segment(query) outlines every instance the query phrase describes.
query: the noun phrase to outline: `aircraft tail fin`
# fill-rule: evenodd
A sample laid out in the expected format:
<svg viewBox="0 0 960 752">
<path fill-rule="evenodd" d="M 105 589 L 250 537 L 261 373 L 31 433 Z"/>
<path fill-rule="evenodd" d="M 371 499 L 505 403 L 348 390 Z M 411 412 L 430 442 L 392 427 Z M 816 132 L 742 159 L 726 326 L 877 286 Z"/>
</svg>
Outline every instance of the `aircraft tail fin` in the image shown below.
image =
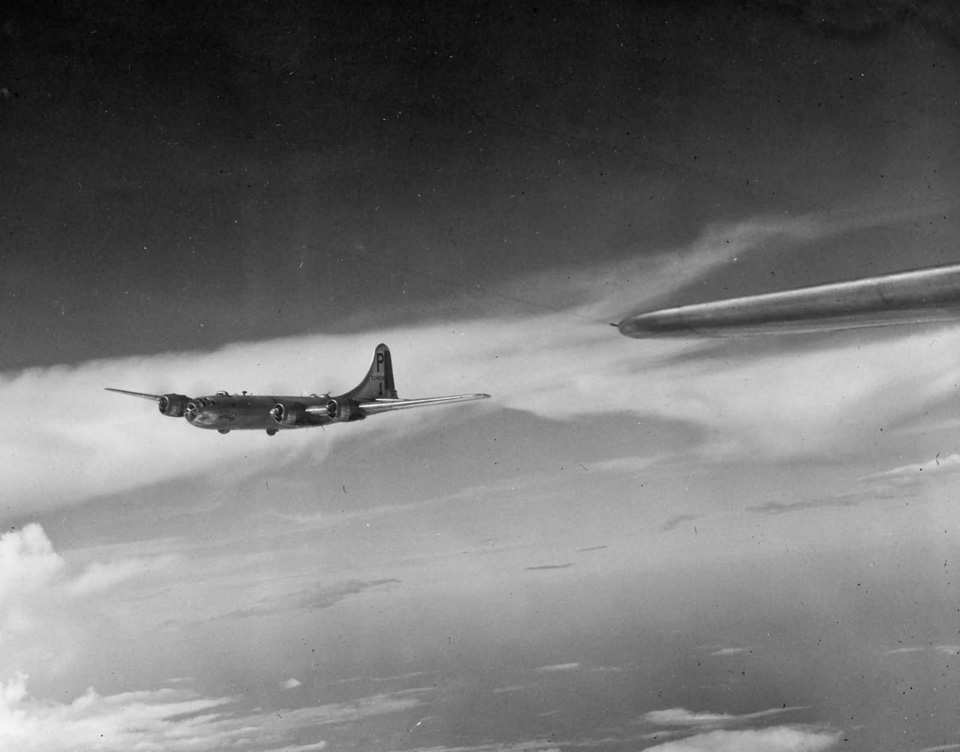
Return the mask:
<svg viewBox="0 0 960 752">
<path fill-rule="evenodd" d="M 365 378 L 360 384 L 348 393 L 351 398 L 358 400 L 391 399 L 397 399 L 398 395 L 395 386 L 390 349 L 384 344 L 379 344 L 376 348 L 372 362 Z"/>
</svg>

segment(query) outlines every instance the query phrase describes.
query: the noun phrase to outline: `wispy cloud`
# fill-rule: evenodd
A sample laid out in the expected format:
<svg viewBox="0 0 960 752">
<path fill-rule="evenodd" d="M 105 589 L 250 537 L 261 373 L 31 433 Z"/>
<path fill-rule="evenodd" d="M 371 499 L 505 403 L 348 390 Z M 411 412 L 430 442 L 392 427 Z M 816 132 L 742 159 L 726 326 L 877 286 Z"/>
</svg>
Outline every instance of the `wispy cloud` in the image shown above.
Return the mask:
<svg viewBox="0 0 960 752">
<path fill-rule="evenodd" d="M 671 531 L 685 522 L 692 522 L 702 517 L 702 515 L 679 514 L 673 517 L 664 522 L 660 529 L 663 532 Z"/>
<path fill-rule="evenodd" d="M 952 453 L 941 457 L 939 454 L 931 460 L 914 464 L 898 466 L 888 470 L 862 477 L 861 482 L 892 481 L 904 479 L 909 480 L 919 479 L 924 476 L 955 473 L 960 471 L 960 454 Z"/>
<path fill-rule="evenodd" d="M 297 750 L 303 752 L 322 749 L 326 740 L 303 741 L 303 735 L 316 736 L 317 727 L 356 722 L 374 716 L 411 710 L 424 702 L 415 692 L 373 695 L 352 701 L 266 713 L 234 714 L 227 709 L 234 700 L 228 697 L 204 697 L 187 690 L 166 688 L 101 696 L 92 689 L 70 703 L 43 701 L 28 696 L 25 675 L 18 674 L 0 687 L 0 748 L 31 752 L 78 752 L 131 749 L 184 751 L 234 749 L 243 752 L 267 749 Z M 284 723 L 275 722 L 278 715 Z"/>
<path fill-rule="evenodd" d="M 601 471 L 630 474 L 641 473 L 647 471 L 652 467 L 669 462 L 671 458 L 669 454 L 659 453 L 648 456 L 633 456 L 617 457 L 611 459 L 591 462 L 589 466 L 591 471 Z"/>
<path fill-rule="evenodd" d="M 552 564 L 532 566 L 525 567 L 523 571 L 535 571 L 556 570 L 560 570 L 570 568 L 575 565 L 572 563 L 565 563 L 563 564 Z"/>
<path fill-rule="evenodd" d="M 330 608 L 348 597 L 362 593 L 368 590 L 401 583 L 396 579 L 388 578 L 369 581 L 351 579 L 346 581 L 319 585 L 304 593 L 294 596 L 281 593 L 259 600 L 248 606 L 232 610 L 215 618 L 226 620 L 231 620 L 275 615 L 281 613 L 298 610 L 309 610 Z"/>
<path fill-rule="evenodd" d="M 710 656 L 717 657 L 726 657 L 738 655 L 751 652 L 751 648 L 737 647 L 730 647 L 726 648 L 722 648 L 710 653 Z"/>
<path fill-rule="evenodd" d="M 530 685 L 510 685 L 510 686 L 495 688 L 491 691 L 495 694 L 508 694 L 525 690 Z"/>
<path fill-rule="evenodd" d="M 863 476 L 858 479 L 856 487 L 847 492 L 818 498 L 786 503 L 772 502 L 747 507 L 747 511 L 767 515 L 775 515 L 827 508 L 848 508 L 874 502 L 913 497 L 927 481 L 945 475 L 960 472 L 960 454 L 954 453 L 943 456 L 937 455 L 931 460 L 908 465 L 902 465 L 883 471 Z"/>
<path fill-rule="evenodd" d="M 807 708 L 796 706 L 777 708 L 747 714 L 736 715 L 705 712 L 694 712 L 680 707 L 648 712 L 642 717 L 645 721 L 656 725 L 677 726 L 721 726 L 745 723 Z"/>
<path fill-rule="evenodd" d="M 567 672 L 579 670 L 581 668 L 581 664 L 577 662 L 570 662 L 572 663 L 555 664 L 542 666 L 535 669 L 537 673 L 547 674 L 554 673 Z"/>
<path fill-rule="evenodd" d="M 119 583 L 138 576 L 163 570 L 169 567 L 177 561 L 177 557 L 172 555 L 166 555 L 147 558 L 117 560 L 106 563 L 93 563 L 79 576 L 69 584 L 69 591 L 74 595 L 81 596 L 99 592 L 109 589 Z"/>
</svg>

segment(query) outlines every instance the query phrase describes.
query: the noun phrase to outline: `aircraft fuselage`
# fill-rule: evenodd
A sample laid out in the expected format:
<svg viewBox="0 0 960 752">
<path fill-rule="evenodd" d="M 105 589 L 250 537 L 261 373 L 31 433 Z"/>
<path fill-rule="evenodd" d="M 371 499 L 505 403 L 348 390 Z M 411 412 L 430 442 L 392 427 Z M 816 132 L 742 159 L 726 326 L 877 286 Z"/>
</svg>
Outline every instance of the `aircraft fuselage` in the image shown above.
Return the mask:
<svg viewBox="0 0 960 752">
<path fill-rule="evenodd" d="M 187 404 L 183 417 L 194 427 L 221 431 L 234 430 L 284 430 L 320 426 L 337 420 L 337 415 L 331 416 L 326 410 L 326 404 L 331 400 L 328 395 L 304 397 L 253 395 L 227 395 L 220 394 L 195 398 Z M 346 416 L 347 421 L 363 419 L 361 414 Z M 301 413 L 297 419 L 288 416 L 295 411 Z M 287 421 L 278 419 L 278 413 L 281 417 L 287 415 Z"/>
</svg>

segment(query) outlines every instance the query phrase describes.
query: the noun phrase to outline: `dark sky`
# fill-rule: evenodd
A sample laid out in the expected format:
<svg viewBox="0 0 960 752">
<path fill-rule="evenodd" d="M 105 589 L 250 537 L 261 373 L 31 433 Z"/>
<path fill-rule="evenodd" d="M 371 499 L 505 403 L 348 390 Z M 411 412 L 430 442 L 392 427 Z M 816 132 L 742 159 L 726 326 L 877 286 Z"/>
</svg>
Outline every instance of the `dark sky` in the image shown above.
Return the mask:
<svg viewBox="0 0 960 752">
<path fill-rule="evenodd" d="M 607 325 L 632 311 L 959 261 L 960 16 L 948 2 L 796 3 L 12 3 L 0 11 L 0 409 L 0 748 L 32 752 L 148 749 L 313 752 L 322 749 L 506 752 L 584 749 L 725 752 L 958 748 L 957 515 L 960 337 L 955 325 L 735 341 L 634 342 Z M 379 341 L 390 344 L 401 397 L 488 391 L 493 400 L 275 436 L 199 431 L 101 387 L 200 395 L 219 389 L 295 394 L 353 387 Z"/>
<path fill-rule="evenodd" d="M 956 18 L 931 6 L 888 5 L 861 11 L 814 4 L 489 4 L 324 4 L 53 3 L 13 5 L 3 26 L 4 244 L 3 304 L 5 369 L 85 360 L 93 356 L 199 347 L 290 333 L 345 331 L 378 325 L 386 315 L 404 321 L 488 308 L 505 300 L 486 294 L 519 277 L 551 269 L 650 253 L 693 240 L 705 224 L 750 214 L 836 211 L 854 193 L 870 190 L 892 204 L 928 205 L 950 200 L 955 134 L 954 70 L 940 50 L 954 49 Z M 934 264 L 952 251 L 953 229 L 942 215 L 934 217 L 915 260 Z M 879 239 L 867 262 L 880 270 L 897 262 L 897 237 Z M 563 306 L 548 289 L 506 296 L 520 306 Z M 864 263 L 860 258 L 836 265 L 839 274 Z"/>
</svg>

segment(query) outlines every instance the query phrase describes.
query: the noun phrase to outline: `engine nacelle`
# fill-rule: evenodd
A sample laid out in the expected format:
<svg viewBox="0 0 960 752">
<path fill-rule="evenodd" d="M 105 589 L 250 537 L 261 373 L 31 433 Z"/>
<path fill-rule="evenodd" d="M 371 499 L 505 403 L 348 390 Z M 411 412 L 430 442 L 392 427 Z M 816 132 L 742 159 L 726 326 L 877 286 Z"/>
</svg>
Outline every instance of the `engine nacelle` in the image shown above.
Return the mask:
<svg viewBox="0 0 960 752">
<path fill-rule="evenodd" d="M 279 425 L 289 426 L 310 425 L 309 415 L 303 405 L 299 403 L 287 403 L 279 402 L 269 411 L 273 419 Z"/>
<path fill-rule="evenodd" d="M 356 420 L 361 420 L 364 416 L 354 409 L 353 404 L 349 401 L 341 403 L 334 399 L 330 399 L 326 405 L 326 410 L 328 418 L 332 421 L 343 422 L 348 422 Z"/>
<path fill-rule="evenodd" d="M 165 416 L 178 418 L 183 416 L 187 406 L 192 399 L 184 395 L 170 393 L 161 396 L 158 402 L 159 411 Z"/>
</svg>

